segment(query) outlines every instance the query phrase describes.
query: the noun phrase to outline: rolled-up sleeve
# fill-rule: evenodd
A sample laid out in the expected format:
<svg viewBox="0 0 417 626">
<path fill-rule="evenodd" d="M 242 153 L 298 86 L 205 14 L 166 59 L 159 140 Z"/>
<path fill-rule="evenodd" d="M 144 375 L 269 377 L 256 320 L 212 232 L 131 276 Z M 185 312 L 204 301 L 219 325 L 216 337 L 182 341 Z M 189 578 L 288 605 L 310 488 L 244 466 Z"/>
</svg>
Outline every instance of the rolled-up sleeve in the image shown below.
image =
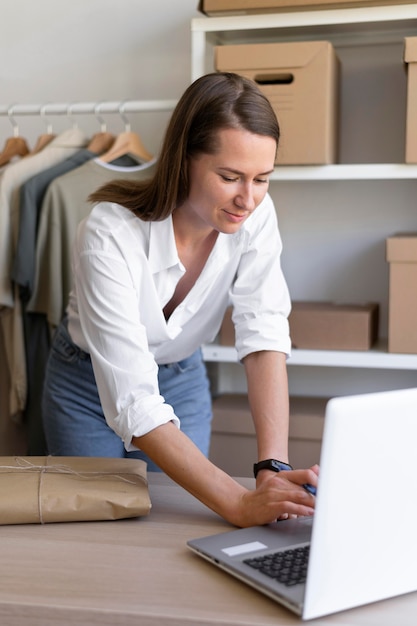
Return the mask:
<svg viewBox="0 0 417 626">
<path fill-rule="evenodd" d="M 148 345 L 147 330 L 141 318 L 139 302 L 153 297 L 148 284 L 151 279 L 143 269 L 145 264 L 129 264 L 123 256 L 108 245 L 109 237 L 105 239 L 106 245 L 101 249 L 97 243 L 100 239 L 98 234 L 92 247 L 81 250 L 76 261 L 75 278 L 79 317 L 85 341 L 91 357 L 100 398 L 106 419 L 110 426 L 122 439 L 127 450 L 135 449 L 131 446 L 132 436 L 140 437 L 161 424 L 172 421 L 179 427 L 179 421 L 170 405 L 166 404 L 159 392 L 158 381 L 158 367 Z"/>
<path fill-rule="evenodd" d="M 291 308 L 289 292 L 281 267 L 282 244 L 275 209 L 271 199 L 268 195 L 254 214 L 255 220 L 247 222 L 247 241 L 243 251 L 234 283 L 231 290 L 231 300 L 233 307 L 233 318 L 236 334 L 236 347 L 240 361 L 249 353 L 264 350 L 273 350 L 282 352 L 289 356 L 291 352 L 288 318 Z"/>
</svg>

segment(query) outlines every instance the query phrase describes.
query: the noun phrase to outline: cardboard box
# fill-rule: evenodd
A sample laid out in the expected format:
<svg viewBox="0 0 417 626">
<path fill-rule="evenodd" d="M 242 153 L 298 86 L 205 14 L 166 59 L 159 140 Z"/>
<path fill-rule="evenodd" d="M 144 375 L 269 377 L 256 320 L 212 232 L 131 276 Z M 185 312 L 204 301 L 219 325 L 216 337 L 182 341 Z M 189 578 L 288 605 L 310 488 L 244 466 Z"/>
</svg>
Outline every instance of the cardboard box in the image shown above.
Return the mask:
<svg viewBox="0 0 417 626">
<path fill-rule="evenodd" d="M 406 163 L 417 163 L 417 37 L 405 37 L 404 54 L 404 60 L 407 70 L 407 97 L 406 120 L 405 160 Z"/>
<path fill-rule="evenodd" d="M 328 302 L 293 302 L 289 322 L 293 348 L 309 349 L 340 350 L 368 350 L 378 338 L 378 327 L 379 307 L 377 303 L 357 304 L 339 304 Z"/>
<path fill-rule="evenodd" d="M 198 6 L 198 10 L 205 14 L 210 16 L 232 14 L 246 14 L 269 13 L 284 11 L 310 10 L 321 9 L 346 8 L 389 5 L 396 4 L 410 4 L 414 0 L 403 0 L 399 2 L 394 0 L 200 0 Z"/>
<path fill-rule="evenodd" d="M 223 394 L 213 400 L 213 417 L 210 459 L 225 471 L 234 476 L 253 476 L 253 464 L 257 459 L 257 449 L 255 431 L 246 394 Z M 325 409 L 327 398 L 308 398 L 292 397 L 290 401 L 289 448 L 290 463 L 296 468 L 308 467 L 319 462 Z"/>
<path fill-rule="evenodd" d="M 388 319 L 388 352 L 417 354 L 417 233 L 400 233 L 386 239 L 386 257 L 390 265 L 389 272 L 389 296 Z"/>
<path fill-rule="evenodd" d="M 281 136 L 277 159 L 277 164 L 288 165 L 306 165 L 329 164 L 337 162 L 338 143 L 339 62 L 332 44 L 325 41 L 275 43 L 219 46 L 215 48 L 215 70 L 236 72 L 255 81 L 270 101 L 277 115 L 281 130 Z"/>
</svg>

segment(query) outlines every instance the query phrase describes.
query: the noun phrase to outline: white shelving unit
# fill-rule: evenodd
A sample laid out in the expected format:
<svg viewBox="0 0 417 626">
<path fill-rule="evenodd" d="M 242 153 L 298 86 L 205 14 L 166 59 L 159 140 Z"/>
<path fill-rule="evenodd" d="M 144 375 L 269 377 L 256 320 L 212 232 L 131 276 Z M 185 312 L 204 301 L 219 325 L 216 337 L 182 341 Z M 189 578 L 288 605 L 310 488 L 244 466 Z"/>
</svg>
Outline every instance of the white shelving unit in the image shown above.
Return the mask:
<svg viewBox="0 0 417 626">
<path fill-rule="evenodd" d="M 294 268 L 294 252 L 283 266 L 294 299 L 339 299 L 345 290 L 341 284 L 346 278 L 346 298 L 355 302 L 353 294 L 358 294 L 358 300 L 375 300 L 373 293 L 368 297 L 361 270 L 355 272 L 354 261 L 367 253 L 366 243 L 356 251 L 355 247 L 362 234 L 358 224 L 356 232 L 351 223 L 364 215 L 363 231 L 368 232 L 368 248 L 374 250 L 378 246 L 378 259 L 370 259 L 370 291 L 377 289 L 377 299 L 381 305 L 381 339 L 377 347 L 367 352 L 344 351 L 294 350 L 288 364 L 292 366 L 290 372 L 290 387 L 293 371 L 299 369 L 304 377 L 315 368 L 327 368 L 334 379 L 338 372 L 341 383 L 325 391 L 321 381 L 316 395 L 331 395 L 335 393 L 354 393 L 365 385 L 363 369 L 370 381 L 369 389 L 416 385 L 417 355 L 393 354 L 386 351 L 388 271 L 384 264 L 383 249 L 384 238 L 393 231 L 417 229 L 417 207 L 413 198 L 417 197 L 417 165 L 403 164 L 403 140 L 394 129 L 391 136 L 395 145 L 392 155 L 387 155 L 389 148 L 367 147 L 365 138 L 356 155 L 354 146 L 348 145 L 339 164 L 319 166 L 277 166 L 271 178 L 270 192 L 276 204 L 284 243 L 284 253 L 291 248 L 292 242 L 308 241 L 308 227 L 312 220 L 310 215 L 312 199 L 320 206 L 333 202 L 337 207 L 332 211 L 323 207 L 323 230 L 326 237 L 318 238 L 317 253 L 322 259 L 317 274 L 324 268 L 322 282 L 315 293 L 317 275 L 313 276 L 310 293 L 307 279 L 298 280 L 299 268 Z M 376 73 L 382 73 L 379 49 L 387 49 L 388 81 L 394 79 L 398 82 L 385 88 L 381 77 L 373 106 L 381 127 L 380 136 L 390 131 L 390 120 L 402 115 L 405 134 L 405 89 L 401 74 L 401 58 L 398 53 L 405 36 L 417 36 L 417 4 L 393 4 L 389 6 L 286 12 L 268 14 L 197 18 L 192 20 L 192 79 L 213 70 L 213 47 L 217 45 L 322 39 L 328 40 L 352 62 L 353 69 L 341 78 L 346 82 L 343 93 L 345 118 L 354 97 L 348 92 L 354 84 L 354 76 L 361 73 L 361 63 L 376 63 Z M 203 348 L 206 361 L 219 363 L 222 391 L 233 390 L 236 380 L 230 369 L 237 362 L 235 349 L 212 344 Z M 333 275 L 326 283 L 326 268 L 338 254 L 338 244 L 332 242 L 332 232 L 338 234 L 339 230 L 348 230 L 353 242 L 341 242 L 347 249 L 340 248 L 340 269 L 344 257 L 351 261 L 352 269 L 348 277 L 341 275 L 339 283 Z M 365 98 L 362 108 L 359 101 L 352 119 L 370 106 L 365 78 L 365 89 L 358 88 L 357 99 Z M 394 99 L 393 89 L 398 91 L 396 108 L 391 119 L 386 111 L 381 114 L 385 100 Z M 359 369 L 360 384 L 347 375 L 348 382 L 343 385 L 344 371 Z M 358 196 L 364 199 L 365 210 L 354 213 Z M 400 60 L 392 71 L 393 49 Z M 322 255 L 327 243 L 330 261 Z M 363 135 L 367 136 L 369 124 L 365 119 Z M 304 240 L 297 240 L 298 230 L 303 230 Z M 350 129 L 344 133 L 349 145 Z M 372 236 L 372 228 L 381 231 Z M 362 56 L 354 56 L 360 48 Z M 303 388 L 302 380 L 296 393 Z M 349 193 L 354 199 L 349 205 Z M 375 268 L 375 282 L 371 277 Z M 329 226 L 329 214 L 333 223 Z M 349 258 L 349 244 L 352 250 Z"/>
<path fill-rule="evenodd" d="M 292 40 L 324 37 L 333 42 L 337 41 L 352 45 L 380 41 L 385 42 L 394 40 L 406 33 L 410 33 L 417 28 L 417 4 L 403 4 L 394 3 L 388 6 L 364 7 L 345 9 L 339 9 L 270 13 L 254 15 L 239 15 L 220 17 L 203 17 L 193 19 L 191 24 L 192 46 L 192 80 L 205 73 L 210 64 L 209 53 L 210 46 L 219 44 L 292 39 Z"/>
<path fill-rule="evenodd" d="M 322 350 L 304 350 L 300 349 L 294 350 L 288 362 L 289 365 L 354 368 L 371 369 L 417 370 L 417 355 L 411 354 L 393 354 L 387 353 L 385 346 L 364 352 L 356 351 Z M 232 347 L 211 344 L 203 346 L 203 353 L 205 360 L 209 362 L 232 363 L 237 363 L 237 355 L 236 350 Z"/>
<path fill-rule="evenodd" d="M 322 181 L 363 180 L 403 180 L 410 179 L 417 180 L 417 165 L 411 164 L 342 164 L 340 165 L 306 166 L 281 166 L 275 169 L 271 177 L 271 181 Z"/>
</svg>

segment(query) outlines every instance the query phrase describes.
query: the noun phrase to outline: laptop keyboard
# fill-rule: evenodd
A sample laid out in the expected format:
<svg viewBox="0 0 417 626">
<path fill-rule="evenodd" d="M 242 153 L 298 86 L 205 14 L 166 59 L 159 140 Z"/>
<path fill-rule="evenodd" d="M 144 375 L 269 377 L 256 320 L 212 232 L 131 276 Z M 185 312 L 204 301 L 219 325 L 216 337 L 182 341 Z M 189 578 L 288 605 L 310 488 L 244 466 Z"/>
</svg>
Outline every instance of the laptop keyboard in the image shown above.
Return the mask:
<svg viewBox="0 0 417 626">
<path fill-rule="evenodd" d="M 306 578 L 309 552 L 310 545 L 306 545 L 297 548 L 280 551 L 244 560 L 244 563 L 287 586 L 293 586 L 305 582 Z"/>
</svg>

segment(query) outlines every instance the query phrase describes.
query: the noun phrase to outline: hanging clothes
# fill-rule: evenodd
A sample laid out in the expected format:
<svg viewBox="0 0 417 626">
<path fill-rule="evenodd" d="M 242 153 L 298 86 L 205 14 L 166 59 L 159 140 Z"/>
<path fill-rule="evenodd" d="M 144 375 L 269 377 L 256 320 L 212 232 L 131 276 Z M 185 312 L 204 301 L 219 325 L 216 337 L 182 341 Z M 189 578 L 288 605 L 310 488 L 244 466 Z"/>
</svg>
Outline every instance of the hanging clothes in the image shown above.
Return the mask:
<svg viewBox="0 0 417 626">
<path fill-rule="evenodd" d="M 10 380 L 8 370 L 2 356 L 0 356 L 0 416 L 3 416 L 0 420 L 0 456 L 13 454 L 20 455 L 25 455 L 27 452 L 27 440 L 26 429 L 20 424 L 9 418 L 9 398 Z M 5 355 L 4 340 L 1 324 L 0 327 L 0 355 Z M 4 308 L 0 311 L 0 316 L 11 314 L 11 310 Z"/>
<path fill-rule="evenodd" d="M 27 302 L 32 294 L 35 278 L 36 246 L 37 232 L 41 208 L 44 196 L 48 186 L 54 179 L 78 167 L 98 155 L 87 148 L 79 150 L 68 158 L 52 167 L 38 173 L 21 186 L 19 198 L 20 211 L 19 228 L 16 250 L 13 264 L 12 277 L 14 283 L 18 286 L 22 315 L 27 378 L 27 393 L 24 414 L 24 421 L 26 426 L 28 446 L 27 454 L 38 455 L 47 455 L 47 448 L 41 421 L 40 406 L 45 364 L 49 351 L 49 333 L 43 319 L 40 323 L 36 318 L 37 314 L 27 315 L 26 310 Z"/>
<path fill-rule="evenodd" d="M 72 128 L 62 133 L 54 139 L 40 152 L 11 163 L 2 169 L 0 176 L 0 306 L 12 308 L 13 314 L 1 316 L 0 321 L 3 331 L 3 336 L 5 343 L 5 359 L 9 369 L 11 384 L 9 404 L 11 416 L 17 415 L 23 411 L 26 403 L 27 387 L 25 358 L 20 300 L 11 280 L 13 259 L 18 237 L 19 223 L 19 189 L 29 178 L 43 170 L 63 160 L 86 145 L 87 140 L 83 132 L 77 128 Z"/>
<path fill-rule="evenodd" d="M 11 277 L 19 287 L 20 298 L 24 301 L 28 301 L 33 292 L 35 276 L 36 250 L 36 239 L 41 207 L 45 193 L 50 183 L 56 178 L 82 165 L 86 162 L 99 156 L 94 152 L 88 149 L 80 149 L 68 158 L 52 167 L 42 171 L 31 178 L 21 186 L 19 198 L 19 230 Z"/>
<path fill-rule="evenodd" d="M 105 183 L 115 179 L 142 180 L 152 175 L 155 161 L 141 165 L 132 165 L 135 161 L 128 156 L 122 157 L 122 162 L 130 163 L 130 167 L 104 163 L 99 158 L 86 163 L 81 167 L 53 181 L 48 188 L 42 205 L 38 235 L 36 254 L 36 274 L 33 294 L 27 306 L 27 311 L 46 313 L 50 324 L 54 327 L 58 325 L 65 311 L 70 290 L 72 286 L 71 251 L 79 222 L 86 217 L 91 209 L 91 205 L 87 199 L 89 194 Z"/>
<path fill-rule="evenodd" d="M 40 137 L 34 150 L 30 151 L 24 139 L 19 137 L 20 144 L 25 143 L 25 149 L 12 150 L 12 143 L 8 143 L 0 173 L 0 380 L 1 384 L 0 423 L 0 453 L 43 455 L 48 454 L 42 428 L 41 399 L 45 367 L 49 352 L 51 333 L 64 313 L 72 283 L 71 268 L 71 248 L 78 224 L 92 209 L 86 198 L 100 186 L 114 179 L 142 180 L 153 174 L 155 162 L 144 147 L 139 136 L 132 132 L 128 123 L 124 132 L 115 137 L 108 132 L 101 132 L 88 139 L 79 128 L 74 127 L 56 136 L 51 132 Z M 19 429 L 19 440 L 13 439 L 13 433 Z M 7 447 L 7 441 L 13 445 L 12 452 Z"/>
</svg>

